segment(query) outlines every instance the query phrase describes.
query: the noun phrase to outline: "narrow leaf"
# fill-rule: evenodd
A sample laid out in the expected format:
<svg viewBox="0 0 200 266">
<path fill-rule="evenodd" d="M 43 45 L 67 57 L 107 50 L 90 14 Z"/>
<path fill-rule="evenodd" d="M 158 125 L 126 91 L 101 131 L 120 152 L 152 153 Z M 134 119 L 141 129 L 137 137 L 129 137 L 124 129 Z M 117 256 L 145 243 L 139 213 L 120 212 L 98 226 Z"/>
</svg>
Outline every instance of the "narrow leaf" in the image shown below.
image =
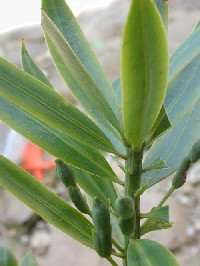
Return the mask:
<svg viewBox="0 0 200 266">
<path fill-rule="evenodd" d="M 159 114 L 153 127 L 148 135 L 145 140 L 146 146 L 148 146 L 150 145 L 158 138 L 168 129 L 171 127 L 170 121 L 169 120 L 164 106 L 162 104 L 162 107 Z M 122 104 L 121 91 L 121 86 L 120 79 L 118 79 L 113 81 L 112 85 L 117 98 L 120 106 L 120 108 Z"/>
<path fill-rule="evenodd" d="M 117 79 L 113 81 L 112 86 L 118 101 L 120 108 L 122 107 L 122 102 L 121 87 L 121 80 L 119 79 Z"/>
<path fill-rule="evenodd" d="M 165 161 L 160 158 L 158 158 L 152 162 L 146 167 L 143 169 L 143 173 L 153 170 L 158 169 L 167 169 L 169 168 Z"/>
<path fill-rule="evenodd" d="M 188 113 L 176 124 L 168 131 L 163 135 L 154 143 L 147 156 L 144 163 L 144 167 L 148 165 L 152 161 L 156 158 L 159 157 L 163 159 L 170 168 L 166 169 L 154 170 L 148 173 L 143 174 L 142 179 L 142 184 L 148 184 L 147 188 L 159 182 L 176 171 L 184 157 L 188 156 L 191 148 L 195 142 L 199 139 L 200 125 L 200 119 L 199 115 L 200 111 L 200 102 L 199 100 L 192 110 Z"/>
<path fill-rule="evenodd" d="M 98 86 L 111 108 L 119 122 L 119 124 L 122 128 L 122 118 L 120 109 L 110 83 L 94 52 L 85 37 L 76 19 L 67 4 L 65 0 L 42 0 L 42 8 L 48 16 L 55 24 L 60 31 L 71 48 L 92 77 Z M 53 52 L 52 56 L 57 67 L 59 67 L 59 61 L 56 60 L 57 55 Z M 47 44 L 50 45 L 49 40 L 47 40 Z M 73 82 L 73 86 L 77 85 Z"/>
<path fill-rule="evenodd" d="M 166 163 L 169 167 L 169 169 L 163 169 L 155 171 L 152 171 L 149 179 L 149 175 L 144 174 L 142 178 L 142 183 L 145 184 L 148 180 L 148 184 L 147 188 L 159 182 L 177 170 L 184 157 L 187 156 L 193 144 L 199 139 L 200 121 L 199 117 L 200 107 L 200 95 L 199 91 L 200 83 L 200 49 L 199 45 L 200 29 L 196 29 L 191 35 L 177 50 L 173 55 L 170 63 L 169 80 L 169 86 L 164 104 L 170 121 L 173 127 L 156 141 L 150 150 L 144 164 L 147 165 L 159 156 L 161 158 L 166 161 Z"/>
<path fill-rule="evenodd" d="M 166 31 L 168 28 L 168 1 L 162 0 L 155 0 L 155 3 L 159 11 L 163 21 L 164 27 L 165 25 Z"/>
<path fill-rule="evenodd" d="M 23 40 L 22 39 L 21 56 L 22 66 L 25 72 L 26 72 L 33 76 L 44 83 L 48 86 L 53 88 L 53 87 L 47 78 L 44 74 L 35 63 L 31 57 L 30 56 L 26 48 Z"/>
<path fill-rule="evenodd" d="M 76 97 L 84 107 L 88 111 L 92 117 L 94 111 L 96 109 L 115 127 L 120 130 L 120 127 L 114 113 L 95 82 L 87 70 L 75 54 L 71 47 L 66 41 L 63 35 L 49 17 L 43 11 L 42 16 L 42 26 L 44 30 L 47 39 L 51 44 L 51 50 L 54 50 L 53 54 L 56 54 L 59 59 L 59 63 L 58 67 L 61 66 L 63 70 L 66 70 L 60 73 L 64 74 L 64 76 L 66 71 L 69 73 L 64 80 L 66 80 L 68 76 L 74 80 L 75 80 L 81 90 L 73 91 Z M 88 103 L 92 102 L 93 108 L 91 109 L 87 107 L 89 107 Z"/>
<path fill-rule="evenodd" d="M 8 249 L 4 248 L 0 248 L 0 265 L 3 266 L 18 266 L 18 263 L 15 257 Z"/>
<path fill-rule="evenodd" d="M 55 226 L 62 231 L 70 236 L 76 240 L 89 247 L 93 248 L 92 239 L 92 233 L 93 227 L 91 223 L 80 213 L 69 205 L 63 200 L 40 183 L 32 176 L 2 156 L 0 156 L 0 185 L 7 189 L 23 202 L 31 208 L 43 218 L 47 221 Z"/>
<path fill-rule="evenodd" d="M 151 218 L 162 222 L 169 223 L 169 206 L 163 206 L 165 207 L 156 208 L 151 211 L 151 212 L 143 214 L 143 217 L 146 218 Z"/>
<path fill-rule="evenodd" d="M 199 43 L 200 33 L 200 29 L 196 29 L 191 35 L 177 50 L 173 55 L 171 59 L 170 65 L 169 76 L 169 82 L 168 89 L 164 104 L 167 113 L 170 121 L 172 125 L 175 124 L 179 120 L 186 114 L 191 111 L 191 110 L 200 98 L 200 93 L 199 89 L 200 85 L 200 50 Z"/>
<path fill-rule="evenodd" d="M 140 1 L 132 1 L 131 7 L 125 27 L 123 36 L 121 72 L 122 80 L 122 108 L 124 128 L 127 139 L 130 141 L 135 150 L 139 150 L 154 124 L 160 112 L 165 95 L 167 86 L 168 66 L 168 51 L 166 33 L 164 26 L 157 8 L 152 0 L 142 0 Z"/>
<path fill-rule="evenodd" d="M 127 260 L 127 266 L 175 266 L 179 266 L 179 265 L 174 256 L 168 249 L 157 242 L 150 240 L 143 239 L 141 240 L 131 241 L 128 247 Z"/>
<path fill-rule="evenodd" d="M 70 137 L 59 130 L 55 128 L 51 127 L 46 123 L 28 113 L 6 100 L 2 97 L 0 97 L 0 107 L 1 105 L 0 120 L 3 121 L 15 130 L 51 154 L 76 167 L 84 170 L 94 175 L 100 176 L 112 180 L 118 180 L 111 168 L 105 159 L 100 152 Z"/>
<path fill-rule="evenodd" d="M 171 124 L 169 120 L 165 109 L 163 105 L 160 111 L 159 115 L 153 127 L 150 132 L 145 141 L 146 142 L 146 146 L 148 146 L 150 145 L 166 131 L 171 127 Z"/>
<path fill-rule="evenodd" d="M 25 111 L 29 112 L 49 125 L 62 131 L 68 135 L 88 145 L 104 150 L 112 152 L 114 150 L 112 145 L 105 135 L 94 123 L 76 108 L 72 104 L 46 85 L 13 65 L 0 57 L 0 95 L 21 108 Z"/>
<path fill-rule="evenodd" d="M 113 184 L 109 181 L 104 179 L 104 178 L 92 176 L 92 175 L 88 173 L 78 169 L 73 169 L 77 182 L 85 192 L 93 198 L 96 196 L 100 199 L 106 204 L 109 205 L 110 203 L 114 206 L 115 201 L 117 198 L 117 194 Z"/>
<path fill-rule="evenodd" d="M 19 266 L 39 266 L 39 264 L 37 262 L 35 257 L 32 252 L 27 252 L 22 259 L 19 264 Z"/>
</svg>

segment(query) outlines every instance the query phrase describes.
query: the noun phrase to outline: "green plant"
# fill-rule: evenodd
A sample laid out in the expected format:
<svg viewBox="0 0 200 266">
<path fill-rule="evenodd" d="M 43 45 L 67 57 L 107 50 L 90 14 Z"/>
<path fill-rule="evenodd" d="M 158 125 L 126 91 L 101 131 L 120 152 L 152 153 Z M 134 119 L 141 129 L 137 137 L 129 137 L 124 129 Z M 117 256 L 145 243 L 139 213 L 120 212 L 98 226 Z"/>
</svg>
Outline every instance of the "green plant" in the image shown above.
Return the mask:
<svg viewBox="0 0 200 266">
<path fill-rule="evenodd" d="M 46 42 L 57 70 L 68 85 L 74 95 L 88 113 L 89 117 L 82 113 L 65 99 L 56 93 L 48 80 L 35 64 L 22 43 L 22 70 L 1 58 L 0 63 L 0 119 L 42 148 L 57 157 L 57 173 L 67 188 L 75 206 L 71 206 L 37 181 L 29 174 L 0 155 L 0 184 L 6 188 L 45 219 L 79 242 L 97 251 L 100 256 L 104 257 L 113 265 L 117 265 L 113 256 L 122 258 L 124 266 L 151 265 L 173 266 L 178 264 L 175 258 L 165 247 L 151 240 L 141 239 L 147 232 L 169 228 L 173 225 L 169 221 L 169 206 L 163 206 L 170 195 L 184 184 L 189 167 L 199 159 L 200 101 L 200 78 L 199 71 L 200 48 L 199 43 L 200 29 L 198 24 L 186 41 L 182 44 L 172 56 L 168 68 L 168 49 L 166 35 L 168 20 L 167 0 L 133 0 L 124 30 L 121 53 L 121 79 L 114 82 L 112 87 L 68 6 L 64 0 L 42 0 L 42 21 Z M 170 189 L 159 204 L 147 213 L 140 213 L 140 198 L 144 191 L 175 172 L 176 173 Z M 113 154 L 117 164 L 125 172 L 125 177 L 122 181 L 114 172 L 101 151 Z M 79 186 L 84 190 L 87 196 L 93 199 L 93 208 L 89 205 L 81 193 Z M 124 195 L 116 189 L 116 183 L 124 190 Z M 143 151 L 149 149 L 147 157 L 143 160 Z M 119 162 L 120 158 L 124 160 L 124 165 Z M 146 219 L 143 224 L 140 219 Z"/>
</svg>

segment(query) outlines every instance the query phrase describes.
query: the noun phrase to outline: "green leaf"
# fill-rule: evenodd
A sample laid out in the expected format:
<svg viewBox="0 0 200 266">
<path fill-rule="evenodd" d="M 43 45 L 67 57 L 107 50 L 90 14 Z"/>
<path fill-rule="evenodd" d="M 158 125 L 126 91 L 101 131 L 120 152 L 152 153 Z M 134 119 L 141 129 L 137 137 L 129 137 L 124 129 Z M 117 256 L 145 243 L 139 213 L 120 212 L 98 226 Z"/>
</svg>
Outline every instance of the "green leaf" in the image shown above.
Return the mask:
<svg viewBox="0 0 200 266">
<path fill-rule="evenodd" d="M 37 262 L 35 257 L 32 252 L 27 252 L 22 259 L 19 264 L 19 266 L 39 266 L 39 264 Z"/>
<path fill-rule="evenodd" d="M 40 183 L 32 176 L 2 156 L 0 156 L 0 185 L 7 189 L 16 196 L 16 197 L 27 205 L 47 221 L 55 226 L 62 231 L 70 236 L 76 240 L 89 247 L 93 248 L 92 239 L 92 233 L 93 227 L 91 223 L 80 213 L 55 194 L 49 190 L 42 184 Z"/>
<path fill-rule="evenodd" d="M 53 87 L 47 78 L 44 74 L 35 63 L 31 57 L 30 56 L 26 48 L 23 40 L 22 39 L 21 54 L 21 58 L 23 70 L 33 76 L 47 85 L 53 88 Z"/>
<path fill-rule="evenodd" d="M 0 107 L 1 105 L 0 119 L 3 121 L 15 130 L 51 154 L 76 167 L 84 170 L 94 175 L 100 176 L 108 179 L 117 181 L 118 179 L 109 165 L 102 154 L 97 150 L 87 146 L 72 138 L 60 131 L 55 128 L 51 127 L 46 123 L 28 113 L 6 100 L 2 97 L 0 97 Z"/>
<path fill-rule="evenodd" d="M 146 146 L 148 146 L 150 145 L 157 139 L 166 131 L 171 127 L 171 124 L 169 120 L 165 109 L 163 105 L 160 111 L 159 115 L 153 127 L 150 132 L 145 141 L 146 142 Z"/>
<path fill-rule="evenodd" d="M 147 185 L 146 189 L 147 188 L 159 182 L 176 171 L 184 157 L 188 155 L 193 144 L 199 139 L 200 125 L 200 119 L 199 115 L 200 111 L 200 100 L 191 112 L 186 115 L 174 126 L 157 140 L 154 144 L 150 150 L 144 163 L 144 167 L 149 164 L 152 160 L 158 156 L 164 160 L 169 167 L 169 169 L 164 169 L 152 171 L 153 172 L 143 174 L 142 179 L 142 184 Z"/>
<path fill-rule="evenodd" d="M 78 84 L 81 90 L 76 93 L 76 97 L 89 112 L 92 116 L 95 109 L 99 110 L 110 123 L 119 130 L 120 130 L 119 124 L 110 106 L 99 89 L 96 83 L 90 75 L 87 70 L 75 54 L 68 43 L 66 41 L 63 35 L 49 17 L 43 11 L 42 16 L 42 26 L 44 30 L 47 41 L 47 43 L 51 43 L 51 50 L 54 50 L 53 54 L 57 54 L 57 61 L 59 61 L 59 67 L 62 61 L 62 70 L 64 66 L 69 74 Z M 88 101 L 93 103 L 94 108 L 92 109 L 88 108 Z M 83 100 L 82 96 L 79 96 L 80 94 L 89 99 L 87 102 Z M 66 74 L 62 72 L 63 75 Z"/>
<path fill-rule="evenodd" d="M 172 223 L 159 221 L 160 220 L 151 219 L 150 220 L 146 220 L 148 221 L 144 223 L 141 227 L 141 235 L 143 235 L 150 232 L 154 231 L 158 231 L 168 229 L 172 227 L 173 225 Z"/>
<path fill-rule="evenodd" d="M 3 266 L 18 266 L 18 263 L 15 257 L 8 249 L 4 248 L 0 248 L 0 265 Z"/>
<path fill-rule="evenodd" d="M 168 249 L 157 242 L 150 240 L 142 239 L 144 240 L 141 240 L 131 241 L 128 247 L 127 260 L 127 266 L 162 266 L 179 266 L 179 265 L 174 256 Z"/>
<path fill-rule="evenodd" d="M 158 208 L 154 208 L 151 212 L 143 214 L 142 217 L 145 218 L 151 218 L 162 222 L 169 223 L 169 206 L 167 206 L 169 205 Z"/>
<path fill-rule="evenodd" d="M 168 29 L 168 5 L 167 1 L 163 0 L 154 0 L 157 7 L 159 11 L 163 21 L 163 23 L 166 29 Z"/>
<path fill-rule="evenodd" d="M 200 83 L 200 49 L 199 45 L 200 29 L 196 29 L 191 35 L 177 50 L 172 57 L 169 74 L 169 86 L 164 104 L 172 126 L 169 130 L 156 141 L 150 150 L 145 161 L 144 167 L 154 160 L 155 158 L 159 157 L 163 159 L 169 167 L 169 169 L 163 169 L 151 172 L 149 178 L 149 173 L 142 176 L 142 182 L 147 188 L 159 182 L 177 170 L 184 157 L 187 156 L 193 144 L 199 139 L 200 123 L 199 115 L 200 111 L 200 95 L 199 91 Z"/>
<path fill-rule="evenodd" d="M 25 111 L 29 112 L 49 125 L 62 131 L 68 135 L 88 145 L 107 151 L 114 152 L 114 149 L 111 143 L 103 132 L 88 118 L 76 108 L 72 104 L 46 85 L 0 57 L 0 96 L 1 96 L 13 103 Z"/>
<path fill-rule="evenodd" d="M 77 183 L 78 183 L 85 192 L 93 198 L 96 196 L 100 199 L 106 204 L 109 205 L 110 203 L 114 206 L 115 201 L 117 198 L 117 194 L 113 184 L 109 181 L 104 179 L 104 178 L 92 176 L 92 175 L 88 173 L 78 169 L 76 169 L 74 167 L 73 171 L 75 175 Z"/>
<path fill-rule="evenodd" d="M 200 19 L 195 26 L 194 30 L 193 31 L 197 30 L 199 28 L 200 24 Z"/>
<path fill-rule="evenodd" d="M 121 80 L 119 79 L 117 79 L 113 81 L 112 84 L 113 89 L 118 101 L 120 107 L 120 109 L 122 105 L 122 101 L 121 88 Z"/>
<path fill-rule="evenodd" d="M 165 161 L 160 158 L 155 159 L 153 162 L 152 162 L 146 167 L 143 169 L 143 173 L 156 169 L 167 169 L 169 168 Z"/>
<path fill-rule="evenodd" d="M 200 98 L 200 89 L 199 91 L 200 83 L 200 48 L 199 44 L 200 32 L 200 28 L 193 32 L 190 36 L 175 52 L 172 57 L 170 62 L 169 77 L 169 83 L 166 97 L 164 103 L 165 108 L 172 126 L 178 121 L 193 108 Z"/>
<path fill-rule="evenodd" d="M 97 85 L 102 94 L 105 98 L 107 103 L 109 103 L 112 111 L 115 115 L 121 128 L 122 128 L 122 119 L 121 112 L 112 88 L 110 83 L 94 52 L 85 37 L 76 19 L 67 4 L 65 0 L 42 0 L 42 8 L 48 16 L 55 24 L 59 30 L 62 34 L 65 40 L 79 59 L 82 64 L 87 70 L 89 74 Z M 58 53 L 52 49 L 49 49 L 53 58 L 54 62 L 65 80 L 70 86 L 77 98 L 77 99 L 82 101 L 83 106 L 93 109 L 95 119 L 106 126 L 105 120 L 101 117 L 99 113 L 94 109 L 91 101 L 88 96 L 81 93 L 80 88 L 77 83 L 69 74 L 66 68 L 62 68 L 60 62 L 63 62 L 62 58 L 58 58 Z M 47 43 L 50 48 L 51 44 L 50 40 L 51 39 L 47 38 Z M 83 104 L 83 100 L 86 103 Z"/>
<path fill-rule="evenodd" d="M 168 68 L 168 49 L 167 45 L 166 32 L 157 8 L 152 0 L 142 0 L 140 1 L 132 1 L 132 3 L 125 27 L 123 36 L 122 53 L 121 73 L 122 79 L 122 108 L 124 128 L 127 139 L 129 140 L 136 151 L 140 150 L 146 137 L 152 128 L 160 112 L 165 95 L 167 86 Z"/>
</svg>

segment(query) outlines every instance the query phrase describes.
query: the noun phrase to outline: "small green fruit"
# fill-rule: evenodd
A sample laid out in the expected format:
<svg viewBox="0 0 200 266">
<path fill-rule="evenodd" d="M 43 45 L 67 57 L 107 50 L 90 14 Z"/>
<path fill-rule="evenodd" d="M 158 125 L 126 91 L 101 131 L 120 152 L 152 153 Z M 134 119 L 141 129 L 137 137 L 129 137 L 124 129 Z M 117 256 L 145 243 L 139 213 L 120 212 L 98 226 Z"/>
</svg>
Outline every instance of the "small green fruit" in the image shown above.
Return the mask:
<svg viewBox="0 0 200 266">
<path fill-rule="evenodd" d="M 88 205 L 79 188 L 74 186 L 69 186 L 68 188 L 68 192 L 71 199 L 74 204 L 79 211 L 86 214 L 90 214 L 90 210 Z"/>
<path fill-rule="evenodd" d="M 66 187 L 72 186 L 76 186 L 76 180 L 73 172 L 69 166 L 61 160 L 59 159 L 57 159 L 56 162 L 56 169 L 58 177 L 59 177 Z"/>
<path fill-rule="evenodd" d="M 134 232 L 134 217 L 132 217 L 128 219 L 119 218 L 119 226 L 121 230 L 124 235 L 129 236 Z"/>
<path fill-rule="evenodd" d="M 120 197 L 116 200 L 115 204 L 115 208 L 120 217 L 124 219 L 128 219 L 132 217 L 134 215 L 135 211 L 135 207 L 134 200 L 132 198 L 128 196 L 123 196 L 125 197 Z"/>
<path fill-rule="evenodd" d="M 198 140 L 192 147 L 191 151 L 189 155 L 189 156 L 191 163 L 193 163 L 197 162 L 200 158 L 200 140 Z"/>
<path fill-rule="evenodd" d="M 93 201 L 92 217 L 95 229 L 99 234 L 106 234 L 110 232 L 111 225 L 110 222 L 110 213 L 108 207 L 97 197 L 95 197 Z"/>
<path fill-rule="evenodd" d="M 112 252 L 112 241 L 111 232 L 106 234 L 101 234 L 97 233 L 94 229 L 93 234 L 93 240 L 95 249 L 100 257 L 105 258 L 111 257 L 110 256 Z"/>
<path fill-rule="evenodd" d="M 185 158 L 184 158 L 180 166 L 175 175 L 173 181 L 172 179 L 172 184 L 175 189 L 177 189 L 184 185 L 184 184 L 186 180 L 186 178 L 187 172 L 191 164 L 191 162 L 189 158 L 187 157 Z"/>
</svg>

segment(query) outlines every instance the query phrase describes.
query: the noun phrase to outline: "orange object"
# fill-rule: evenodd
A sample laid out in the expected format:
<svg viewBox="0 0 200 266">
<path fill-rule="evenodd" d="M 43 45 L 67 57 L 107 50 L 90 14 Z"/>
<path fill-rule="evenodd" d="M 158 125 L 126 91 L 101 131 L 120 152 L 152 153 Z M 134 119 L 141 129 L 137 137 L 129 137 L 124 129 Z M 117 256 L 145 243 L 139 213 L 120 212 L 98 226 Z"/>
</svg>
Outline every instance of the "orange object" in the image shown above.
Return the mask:
<svg viewBox="0 0 200 266">
<path fill-rule="evenodd" d="M 45 170 L 53 168 L 55 165 L 55 161 L 53 160 L 47 161 L 43 160 L 43 153 L 42 149 L 30 142 L 28 142 L 25 147 L 22 157 L 22 168 L 27 171 L 31 172 L 39 181 L 43 181 L 44 177 L 44 172 Z"/>
</svg>

